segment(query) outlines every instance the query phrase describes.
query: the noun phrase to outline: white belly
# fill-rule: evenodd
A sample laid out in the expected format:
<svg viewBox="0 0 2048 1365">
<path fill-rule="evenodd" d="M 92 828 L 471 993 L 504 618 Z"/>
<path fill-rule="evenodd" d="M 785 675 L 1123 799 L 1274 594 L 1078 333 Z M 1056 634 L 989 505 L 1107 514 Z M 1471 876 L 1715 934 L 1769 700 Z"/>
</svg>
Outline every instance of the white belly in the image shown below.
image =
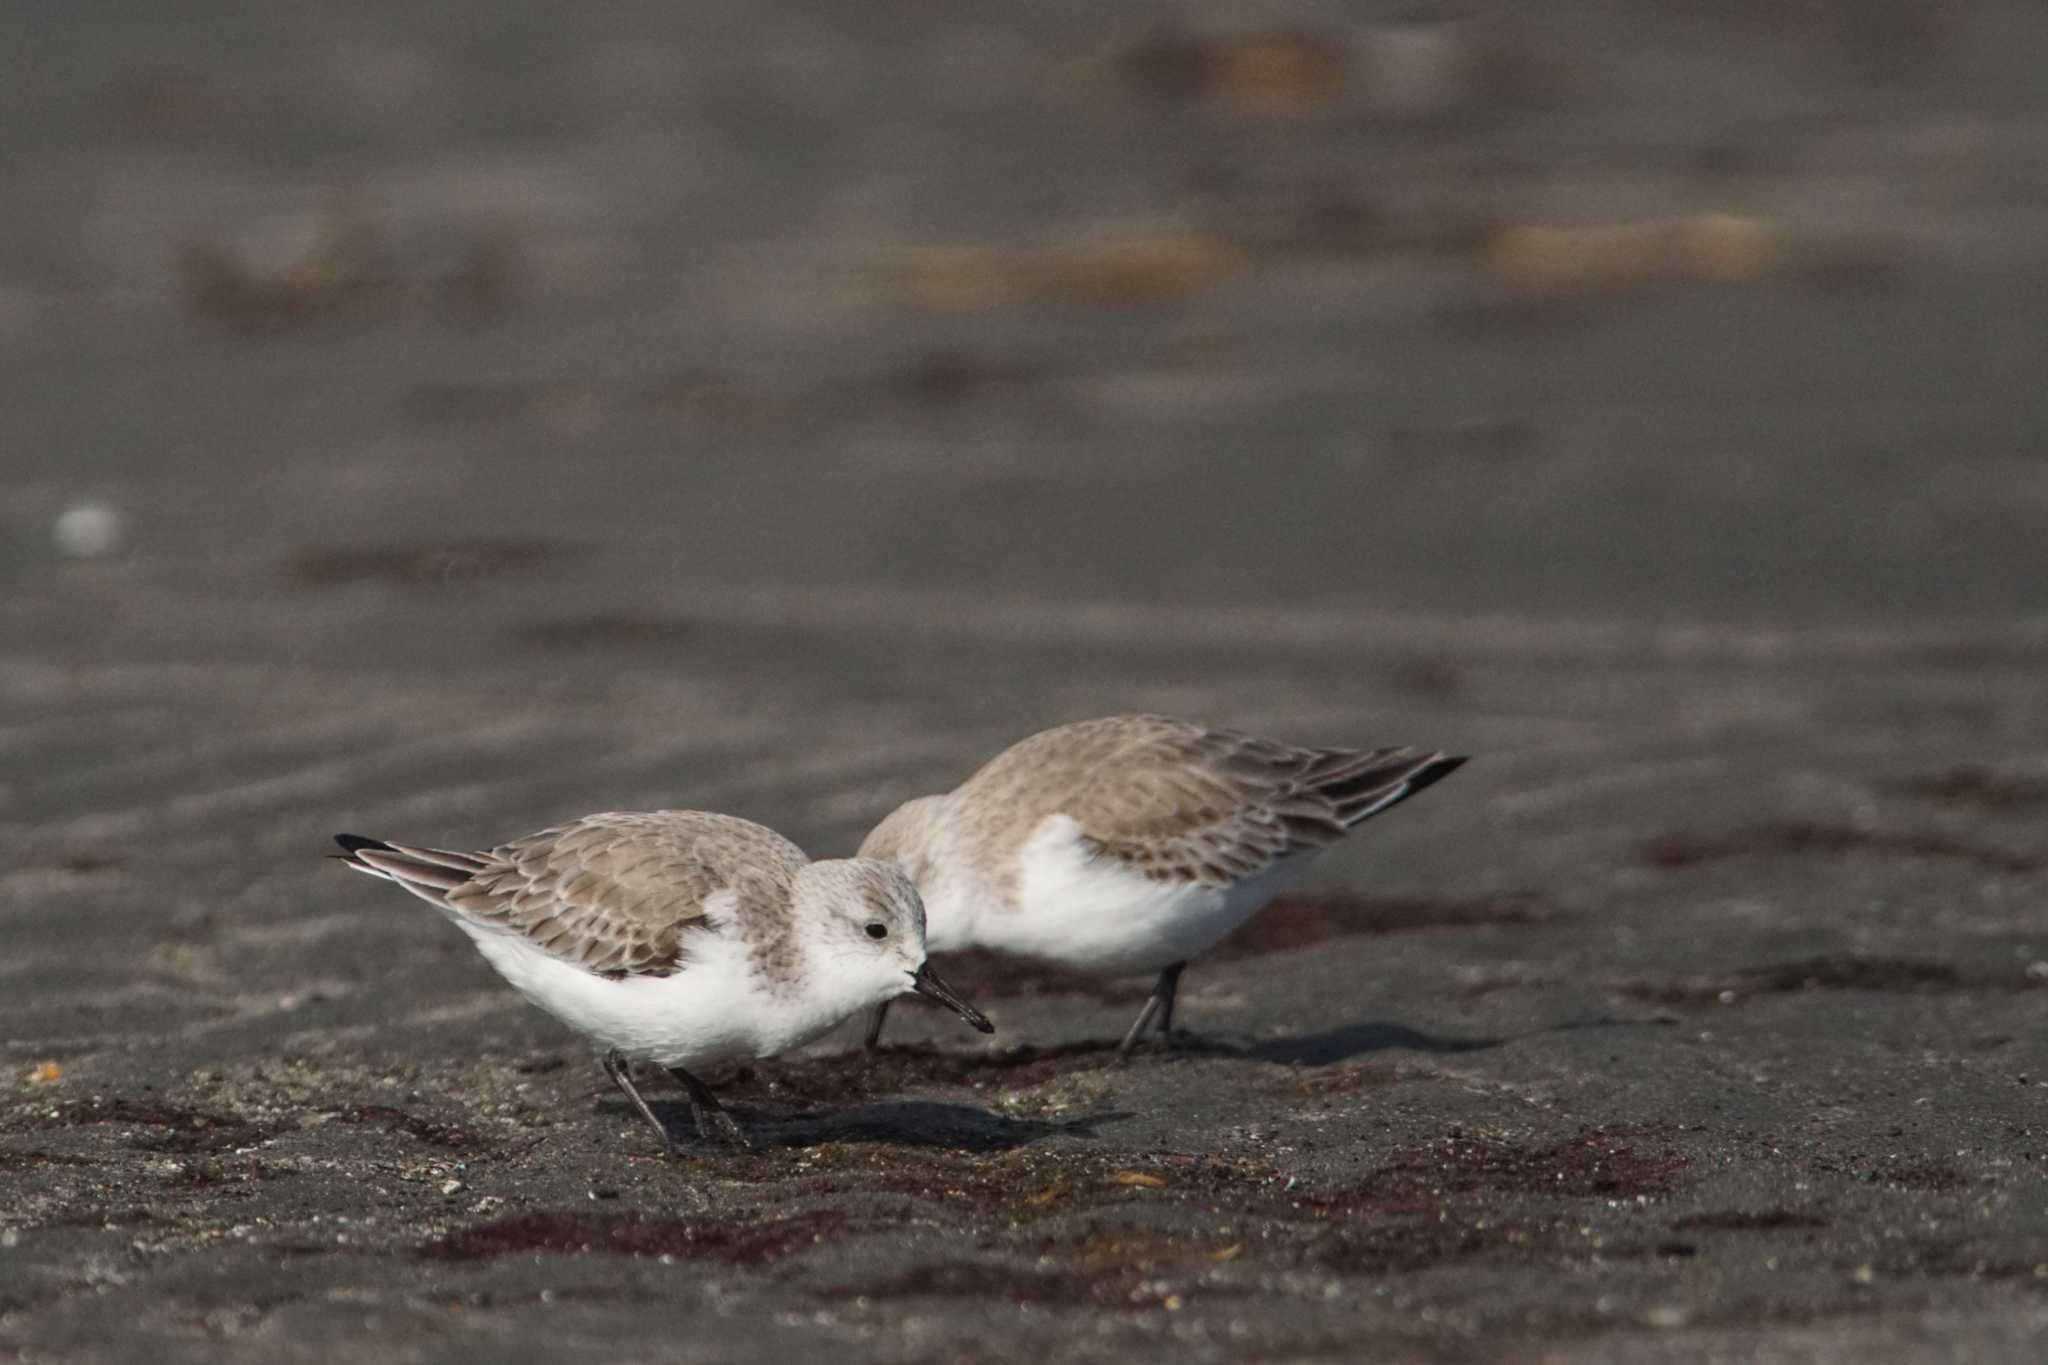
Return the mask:
<svg viewBox="0 0 2048 1365">
<path fill-rule="evenodd" d="M 822 1036 L 853 1010 L 835 1009 L 803 992 L 779 996 L 758 989 L 744 946 L 707 932 L 694 941 L 689 963 L 669 976 L 608 980 L 557 959 L 523 938 L 456 920 L 494 968 L 531 1002 L 605 1048 L 616 1048 L 631 1059 L 687 1068 L 716 1062 L 770 1056 Z"/>
<path fill-rule="evenodd" d="M 1021 852 L 1016 906 L 979 908 L 959 917 L 969 931 L 955 946 L 978 945 L 1040 958 L 1107 975 L 1150 973 L 1206 952 L 1256 912 L 1298 870 L 1288 864 L 1244 882 L 1223 887 L 1163 882 L 1145 877 L 1111 861 L 1088 857 L 1073 819 L 1055 815 L 1042 824 Z"/>
</svg>

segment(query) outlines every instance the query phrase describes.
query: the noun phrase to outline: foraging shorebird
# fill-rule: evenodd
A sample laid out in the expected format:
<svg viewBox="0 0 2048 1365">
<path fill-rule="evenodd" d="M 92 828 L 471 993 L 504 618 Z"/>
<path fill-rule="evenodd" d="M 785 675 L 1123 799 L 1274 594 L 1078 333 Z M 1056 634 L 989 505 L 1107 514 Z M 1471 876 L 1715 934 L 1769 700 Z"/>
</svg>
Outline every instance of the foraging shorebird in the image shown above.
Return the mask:
<svg viewBox="0 0 2048 1365">
<path fill-rule="evenodd" d="M 1124 1057 L 1153 1023 L 1169 1035 L 1179 979 L 1187 963 L 1219 942 L 1300 874 L 1308 859 L 1374 816 L 1444 778 L 1466 759 L 1408 748 L 1352 749 L 1305 748 L 1159 716 L 1127 715 L 1071 723 L 1030 737 L 1005 750 L 953 791 L 911 800 L 883 820 L 862 843 L 859 857 L 896 860 L 913 876 L 926 905 L 928 946 L 935 952 L 982 946 L 1104 975 L 1157 974 L 1154 990 L 1118 1049 Z M 875 1009 L 867 1041 L 877 1045 L 888 1002 Z"/>
<path fill-rule="evenodd" d="M 771 1056 L 809 1042 L 861 1010 L 914 991 L 944 1002 L 984 1033 L 993 1025 L 946 986 L 926 961 L 924 911 L 916 887 L 895 863 L 859 858 L 813 862 L 795 845 L 770 829 L 735 817 L 695 811 L 593 814 L 478 852 L 459 852 L 345 835 L 336 836 L 349 868 L 391 881 L 433 905 L 467 934 L 490 964 L 533 1003 L 595 1042 L 607 1073 L 675 1155 L 675 1141 L 633 1084 L 627 1064 L 640 1060 L 664 1067 L 688 1095 L 701 1137 L 746 1145 L 745 1133 L 691 1070 L 715 1062 Z"/>
</svg>

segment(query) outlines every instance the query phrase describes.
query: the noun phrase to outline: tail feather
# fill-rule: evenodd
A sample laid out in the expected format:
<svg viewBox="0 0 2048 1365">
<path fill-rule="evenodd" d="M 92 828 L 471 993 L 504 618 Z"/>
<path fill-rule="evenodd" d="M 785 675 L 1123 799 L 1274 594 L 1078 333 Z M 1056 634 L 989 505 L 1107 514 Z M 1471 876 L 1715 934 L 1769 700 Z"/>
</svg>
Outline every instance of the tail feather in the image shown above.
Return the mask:
<svg viewBox="0 0 2048 1365">
<path fill-rule="evenodd" d="M 1317 790 L 1333 803 L 1340 824 L 1348 830 L 1436 783 L 1467 762 L 1465 756 L 1448 756 L 1438 752 L 1417 754 L 1409 750 L 1384 750 L 1352 756 L 1356 762 L 1332 765 L 1331 773 L 1318 775 Z"/>
<path fill-rule="evenodd" d="M 490 861 L 482 855 L 392 842 L 386 842 L 387 849 L 412 860 L 472 875 L 485 869 Z"/>
<path fill-rule="evenodd" d="M 397 844 L 350 834 L 339 834 L 334 837 L 345 853 L 333 855 L 351 869 L 391 881 L 436 906 L 446 906 L 446 894 L 463 885 L 487 864 L 476 855 Z"/>
</svg>

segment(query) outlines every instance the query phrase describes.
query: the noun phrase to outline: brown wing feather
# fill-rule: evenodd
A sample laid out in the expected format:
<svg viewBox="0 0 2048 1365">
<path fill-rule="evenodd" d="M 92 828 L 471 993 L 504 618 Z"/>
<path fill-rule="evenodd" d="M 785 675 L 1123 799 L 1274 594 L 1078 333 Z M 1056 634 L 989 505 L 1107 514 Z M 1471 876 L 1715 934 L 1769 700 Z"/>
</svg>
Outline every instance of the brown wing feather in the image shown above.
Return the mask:
<svg viewBox="0 0 2048 1365">
<path fill-rule="evenodd" d="M 1418 776 L 1457 761 L 1409 749 L 1349 750 L 1299 748 L 1245 734 L 1154 716 L 1119 716 L 1069 725 L 1031 737 L 1006 751 L 969 780 L 980 809 L 1010 811 L 1010 828 L 1029 831 L 1051 814 L 1067 814 L 1098 851 L 1154 879 L 1226 884 L 1255 874 L 1290 854 L 1336 842 L 1356 823 L 1423 785 Z"/>
<path fill-rule="evenodd" d="M 743 899 L 783 900 L 806 858 L 796 846 L 766 828 L 734 818 L 699 811 L 595 814 L 502 844 L 486 853 L 466 854 L 391 844 L 351 848 L 350 859 L 465 917 L 520 935 L 563 960 L 607 976 L 669 975 L 685 958 L 688 931 L 703 924 L 706 903 L 725 890 L 737 890 Z"/>
</svg>

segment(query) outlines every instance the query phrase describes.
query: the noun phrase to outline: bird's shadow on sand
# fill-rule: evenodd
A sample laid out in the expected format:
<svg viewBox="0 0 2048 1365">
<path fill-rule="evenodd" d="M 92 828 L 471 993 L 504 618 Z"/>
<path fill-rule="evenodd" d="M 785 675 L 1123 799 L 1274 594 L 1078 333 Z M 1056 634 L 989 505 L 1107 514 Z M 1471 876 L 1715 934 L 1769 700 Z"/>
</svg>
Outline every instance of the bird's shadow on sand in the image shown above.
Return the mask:
<svg viewBox="0 0 2048 1365">
<path fill-rule="evenodd" d="M 757 1117 L 753 1129 L 757 1142 L 781 1145 L 808 1145 L 832 1141 L 882 1141 L 907 1146 L 992 1151 L 1009 1151 L 1057 1136 L 1096 1137 L 1095 1126 L 1131 1117 L 1127 1112 L 1104 1111 L 1056 1121 L 1006 1115 L 971 1106 L 932 1101 L 906 1100 L 879 1102 L 846 1108 Z"/>
<path fill-rule="evenodd" d="M 1056 1121 L 1006 1115 L 968 1105 L 922 1100 L 891 1100 L 841 1107 L 796 1109 L 728 1103 L 727 1108 L 739 1120 L 756 1152 L 843 1142 L 872 1142 L 904 1147 L 991 1152 L 1012 1151 L 1055 1136 L 1096 1137 L 1095 1126 L 1132 1117 L 1128 1112 L 1106 1111 Z M 703 1145 L 688 1105 L 678 1102 L 652 1102 L 651 1107 L 678 1142 L 686 1146 Z M 621 1100 L 602 1104 L 601 1109 L 623 1119 L 632 1112 Z"/>
<path fill-rule="evenodd" d="M 1249 1059 L 1295 1066 L 1319 1066 L 1330 1065 L 1375 1052 L 1396 1049 L 1443 1055 L 1488 1050 L 1502 1046 L 1508 1040 L 1494 1037 L 1464 1038 L 1440 1036 L 1390 1021 L 1362 1021 L 1314 1033 L 1269 1040 L 1230 1050 L 1232 1054 Z"/>
<path fill-rule="evenodd" d="M 1502 1037 L 1452 1037 L 1435 1035 L 1391 1021 L 1362 1021 L 1315 1033 L 1264 1041 L 1247 1046 L 1217 1044 L 1214 1049 L 1225 1055 L 1295 1066 L 1325 1066 L 1379 1051 L 1397 1049 L 1440 1055 L 1450 1055 L 1491 1050 L 1510 1043 L 1547 1034 L 1593 1029 L 1656 1026 L 1667 1022 L 1661 1019 L 1631 1019 L 1606 1014 L 1566 1020 Z"/>
<path fill-rule="evenodd" d="M 1127 1064 L 1138 1067 L 1148 1061 L 1219 1058 L 1309 1067 L 1332 1065 L 1377 1052 L 1397 1049 L 1436 1055 L 1452 1055 L 1496 1049 L 1516 1041 L 1545 1034 L 1600 1028 L 1656 1026 L 1668 1022 L 1662 1019 L 1634 1019 L 1603 1015 L 1561 1021 L 1507 1036 L 1458 1037 L 1435 1034 L 1389 1020 L 1363 1020 L 1312 1033 L 1246 1043 L 1194 1033 L 1176 1033 L 1166 1045 L 1153 1040 L 1139 1046 Z M 1063 1070 L 1104 1069 L 1116 1065 L 1116 1044 L 1108 1040 L 1092 1040 L 1044 1050 L 1018 1049 L 991 1058 L 986 1064 L 996 1068 L 1015 1067 L 1035 1080 L 1049 1063 Z"/>
<path fill-rule="evenodd" d="M 980 1151 L 1011 1151 L 1054 1136 L 1096 1137 L 1095 1127 L 1133 1116 L 1108 1110 L 1058 1121 L 1012 1116 L 965 1104 L 876 1097 L 888 1091 L 922 1084 L 1006 1091 L 1031 1087 L 1072 1072 L 1113 1072 L 1117 1067 L 1116 1043 L 1103 1038 L 1043 1047 L 1022 1046 L 989 1053 L 955 1052 L 924 1043 L 887 1047 L 874 1054 L 855 1052 L 786 1060 L 743 1071 L 723 1090 L 726 1103 L 759 1149 L 811 1146 L 843 1141 L 881 1142 L 900 1146 Z M 1603 1015 L 1565 1020 L 1506 1036 L 1457 1037 L 1435 1034 L 1393 1021 L 1364 1020 L 1308 1034 L 1243 1043 L 1195 1034 L 1176 1034 L 1165 1047 L 1154 1040 L 1133 1053 L 1127 1064 L 1134 1071 L 1149 1065 L 1210 1059 L 1250 1061 L 1295 1067 L 1324 1067 L 1387 1050 L 1453 1055 L 1493 1050 L 1522 1039 L 1577 1030 L 1655 1026 L 1668 1021 Z M 654 1100 L 655 1111 L 680 1141 L 696 1139 L 694 1119 L 686 1104 Z M 607 1111 L 628 1112 L 622 1098 L 607 1102 Z"/>
</svg>

